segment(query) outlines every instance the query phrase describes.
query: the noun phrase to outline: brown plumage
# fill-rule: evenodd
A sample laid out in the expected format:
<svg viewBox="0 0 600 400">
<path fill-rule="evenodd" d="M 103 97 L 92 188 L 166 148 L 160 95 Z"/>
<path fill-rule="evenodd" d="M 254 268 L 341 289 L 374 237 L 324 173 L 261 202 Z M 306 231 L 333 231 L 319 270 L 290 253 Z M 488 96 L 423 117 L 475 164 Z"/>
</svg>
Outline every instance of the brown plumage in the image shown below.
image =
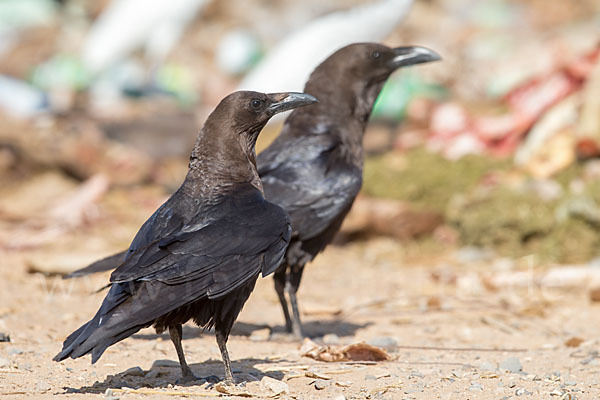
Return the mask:
<svg viewBox="0 0 600 400">
<path fill-rule="evenodd" d="M 226 342 L 233 323 L 253 289 L 259 274 L 268 275 L 279 265 L 289 241 L 290 227 L 287 215 L 281 208 L 265 200 L 255 164 L 254 146 L 259 133 L 269 119 L 276 113 L 316 102 L 312 96 L 295 93 L 265 94 L 254 92 L 236 92 L 223 99 L 206 121 L 199 134 L 190 158 L 189 171 L 182 185 L 142 226 L 117 269 L 110 275 L 111 286 L 97 314 L 65 340 L 62 350 L 53 360 L 60 361 L 68 357 L 75 358 L 91 353 L 93 363 L 97 361 L 107 347 L 130 336 L 142 328 L 153 325 L 158 333 L 168 329 L 179 358 L 184 379 L 195 379 L 185 360 L 181 344 L 182 324 L 191 319 L 199 326 L 215 328 L 216 337 L 225 366 L 225 378 L 230 384 L 233 380 Z"/>
</svg>

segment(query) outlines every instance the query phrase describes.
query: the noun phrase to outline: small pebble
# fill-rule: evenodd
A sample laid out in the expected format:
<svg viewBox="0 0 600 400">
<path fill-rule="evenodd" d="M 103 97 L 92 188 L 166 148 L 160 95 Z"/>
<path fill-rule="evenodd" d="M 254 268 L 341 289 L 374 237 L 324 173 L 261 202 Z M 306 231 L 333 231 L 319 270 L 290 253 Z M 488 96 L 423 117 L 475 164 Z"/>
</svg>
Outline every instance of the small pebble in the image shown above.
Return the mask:
<svg viewBox="0 0 600 400">
<path fill-rule="evenodd" d="M 138 366 L 127 369 L 125 372 L 123 372 L 122 376 L 135 376 L 142 377 L 145 375 L 143 370 Z"/>
<path fill-rule="evenodd" d="M 506 370 L 513 373 L 517 373 L 521 371 L 522 371 L 522 365 L 520 361 L 517 357 L 511 357 L 506 359 L 500 363 L 499 368 L 502 370 Z"/>
<path fill-rule="evenodd" d="M 0 368 L 7 368 L 11 366 L 11 361 L 9 359 L 0 357 Z"/>
<path fill-rule="evenodd" d="M 104 397 L 107 400 L 119 400 L 120 397 L 114 394 L 113 390 L 109 388 L 105 390 Z"/>
<path fill-rule="evenodd" d="M 515 393 L 516 396 L 531 395 L 534 393 L 530 392 L 523 388 L 520 388 L 516 390 Z"/>
<path fill-rule="evenodd" d="M 332 399 L 335 400 L 346 400 L 346 397 L 342 394 L 336 396 Z"/>
<path fill-rule="evenodd" d="M 567 386 L 576 386 L 577 384 L 577 382 L 575 381 L 566 381 L 563 383 Z"/>
<path fill-rule="evenodd" d="M 368 374 L 367 376 L 366 374 L 364 379 L 367 380 L 376 380 L 377 378 L 373 375 Z"/>
<path fill-rule="evenodd" d="M 398 346 L 398 343 L 396 339 L 392 337 L 376 337 L 367 341 L 367 344 L 378 347 L 385 348 L 394 348 Z"/>
<path fill-rule="evenodd" d="M 481 391 L 484 389 L 482 384 L 477 382 L 471 382 L 471 387 L 470 385 L 469 390 L 474 391 Z"/>
<path fill-rule="evenodd" d="M 319 379 L 315 381 L 315 389 L 320 390 L 322 390 L 329 386 L 329 382 L 325 380 Z"/>
<path fill-rule="evenodd" d="M 24 351 L 22 349 L 16 348 L 12 348 L 8 350 L 8 354 L 11 355 L 18 355 L 23 353 Z"/>
<path fill-rule="evenodd" d="M 340 343 L 340 339 L 338 335 L 329 333 L 323 336 L 322 340 L 324 344 L 331 345 L 335 345 Z"/>
</svg>

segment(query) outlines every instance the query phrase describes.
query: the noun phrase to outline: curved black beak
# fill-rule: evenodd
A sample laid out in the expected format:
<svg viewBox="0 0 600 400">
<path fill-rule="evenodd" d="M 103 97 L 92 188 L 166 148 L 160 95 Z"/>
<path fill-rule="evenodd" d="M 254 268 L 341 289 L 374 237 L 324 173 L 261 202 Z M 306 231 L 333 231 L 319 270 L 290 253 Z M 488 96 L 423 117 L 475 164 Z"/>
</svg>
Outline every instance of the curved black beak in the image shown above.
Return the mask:
<svg viewBox="0 0 600 400">
<path fill-rule="evenodd" d="M 394 56 L 391 61 L 391 67 L 396 68 L 423 63 L 441 60 L 440 55 L 433 51 L 424 47 L 418 46 L 407 46 L 403 47 L 398 47 L 393 49 L 394 53 Z"/>
<path fill-rule="evenodd" d="M 318 101 L 315 97 L 304 93 L 290 92 L 288 93 L 272 93 L 267 95 L 272 102 L 267 109 L 272 115 L 311 104 L 317 103 Z"/>
</svg>

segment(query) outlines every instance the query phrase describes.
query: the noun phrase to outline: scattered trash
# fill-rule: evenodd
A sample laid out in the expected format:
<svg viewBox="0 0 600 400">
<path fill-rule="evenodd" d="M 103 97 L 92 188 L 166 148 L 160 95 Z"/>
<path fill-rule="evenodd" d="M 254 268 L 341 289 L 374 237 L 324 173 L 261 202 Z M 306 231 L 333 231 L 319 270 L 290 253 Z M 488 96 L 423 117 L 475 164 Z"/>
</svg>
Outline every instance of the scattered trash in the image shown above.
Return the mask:
<svg viewBox="0 0 600 400">
<path fill-rule="evenodd" d="M 248 71 L 252 66 L 258 62 L 262 54 L 261 46 L 257 39 L 250 32 L 242 30 L 235 30 L 226 34 L 219 43 L 216 50 L 216 62 L 219 68 L 232 75 L 239 75 Z"/>
<path fill-rule="evenodd" d="M 6 76 L 0 75 L 0 108 L 12 115 L 19 117 L 25 118 L 34 116 L 44 112 L 48 111 L 48 99 L 45 93 L 31 86 L 25 82 Z"/>
<path fill-rule="evenodd" d="M 406 15 L 412 4 L 413 0 L 378 0 L 371 3 L 359 6 L 346 11 L 340 11 L 320 17 L 281 40 L 276 47 L 266 53 L 265 57 L 243 80 L 237 88 L 241 89 L 268 92 L 276 92 L 284 88 L 295 91 L 301 91 L 311 72 L 319 63 L 336 50 L 348 44 L 356 42 L 376 42 L 385 38 Z"/>
</svg>

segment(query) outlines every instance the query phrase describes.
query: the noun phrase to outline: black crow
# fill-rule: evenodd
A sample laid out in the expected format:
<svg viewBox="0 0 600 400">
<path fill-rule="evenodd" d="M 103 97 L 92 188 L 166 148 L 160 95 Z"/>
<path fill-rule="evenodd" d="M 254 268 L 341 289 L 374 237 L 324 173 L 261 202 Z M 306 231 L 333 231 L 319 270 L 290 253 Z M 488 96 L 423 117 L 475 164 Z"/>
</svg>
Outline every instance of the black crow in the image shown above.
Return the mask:
<svg viewBox="0 0 600 400">
<path fill-rule="evenodd" d="M 388 77 L 400 67 L 439 60 L 439 55 L 428 49 L 417 46 L 392 48 L 376 43 L 357 43 L 345 47 L 335 52 L 314 70 L 305 86 L 305 92 L 317 97 L 320 102 L 312 107 L 295 110 L 287 119 L 281 133 L 269 147 L 257 156 L 258 170 L 268 199 L 284 208 L 290 215 L 293 228 L 292 238 L 284 262 L 274 275 L 275 287 L 283 309 L 287 330 L 300 338 L 302 332 L 296 296 L 305 264 L 313 259 L 334 238 L 362 185 L 363 152 L 362 139 L 374 103 Z M 114 260 L 123 257 L 123 252 L 98 261 L 72 274 L 78 276 L 114 268 Z M 284 292 L 288 294 L 292 308 L 291 316 Z"/>
<path fill-rule="evenodd" d="M 189 170 L 182 185 L 142 226 L 117 269 L 110 275 L 111 286 L 99 310 L 92 320 L 83 325 L 65 340 L 62 351 L 54 357 L 55 362 L 92 353 L 92 363 L 96 362 L 108 346 L 126 338 L 145 327 L 154 326 L 158 334 L 168 329 L 178 355 L 184 380 L 196 379 L 186 362 L 181 344 L 183 323 L 191 319 L 199 326 L 215 328 L 216 339 L 224 362 L 226 383 L 234 383 L 226 344 L 232 325 L 250 294 L 260 273 L 265 276 L 273 272 L 281 262 L 289 242 L 291 229 L 287 215 L 279 206 L 265 200 L 255 161 L 255 144 L 259 133 L 273 114 L 317 102 L 313 96 L 299 93 L 264 94 L 255 92 L 236 92 L 223 99 L 207 119 L 199 134 L 190 158 Z"/>
<path fill-rule="evenodd" d="M 257 156 L 257 165 L 267 199 L 279 205 L 289 213 L 293 229 L 292 238 L 284 261 L 274 274 L 275 286 L 285 317 L 287 330 L 299 338 L 303 336 L 296 297 L 305 264 L 310 261 L 329 244 L 338 231 L 362 185 L 363 155 L 362 138 L 375 101 L 387 78 L 398 68 L 441 59 L 436 53 L 425 48 L 416 46 L 392 48 L 377 43 L 359 43 L 347 46 L 335 52 L 314 70 L 305 86 L 305 92 L 319 98 L 319 103 L 312 107 L 293 111 L 286 121 L 280 134 L 271 145 Z M 289 296 L 292 310 L 290 314 L 284 292 Z"/>
</svg>

